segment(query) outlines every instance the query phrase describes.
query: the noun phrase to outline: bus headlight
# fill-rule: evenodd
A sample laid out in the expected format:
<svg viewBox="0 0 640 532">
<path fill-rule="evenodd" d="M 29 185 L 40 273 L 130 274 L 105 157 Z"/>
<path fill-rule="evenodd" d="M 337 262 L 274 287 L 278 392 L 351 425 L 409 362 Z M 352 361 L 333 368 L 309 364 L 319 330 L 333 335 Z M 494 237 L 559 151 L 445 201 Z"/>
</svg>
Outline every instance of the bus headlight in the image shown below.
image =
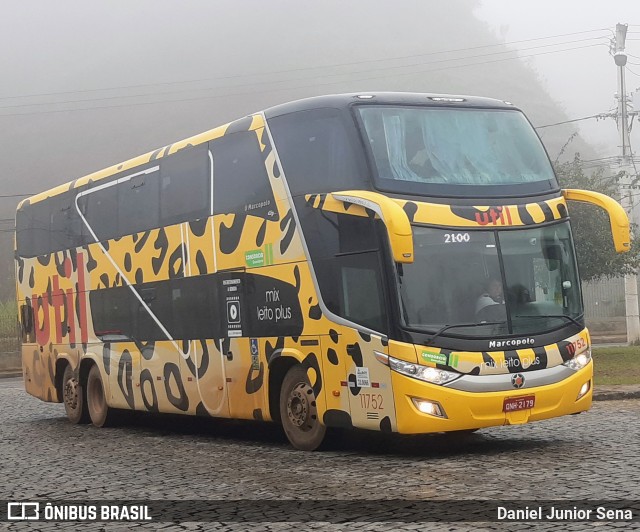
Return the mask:
<svg viewBox="0 0 640 532">
<path fill-rule="evenodd" d="M 442 385 L 459 378 L 461 374 L 435 368 L 406 362 L 392 357 L 388 357 L 388 361 L 390 368 L 394 371 L 413 378 L 434 384 Z"/>
<path fill-rule="evenodd" d="M 565 362 L 564 361 L 564 365 L 574 370 L 579 370 L 583 368 L 588 364 L 591 359 L 591 349 L 588 349 L 575 356 L 571 359 Z"/>
</svg>

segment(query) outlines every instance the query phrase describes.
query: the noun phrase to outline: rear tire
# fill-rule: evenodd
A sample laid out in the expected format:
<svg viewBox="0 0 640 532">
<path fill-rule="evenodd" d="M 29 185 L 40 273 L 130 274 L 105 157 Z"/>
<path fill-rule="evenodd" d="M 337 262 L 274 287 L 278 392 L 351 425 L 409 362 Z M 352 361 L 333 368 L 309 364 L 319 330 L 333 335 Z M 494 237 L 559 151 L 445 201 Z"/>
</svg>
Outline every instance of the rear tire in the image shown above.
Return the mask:
<svg viewBox="0 0 640 532">
<path fill-rule="evenodd" d="M 62 395 L 66 414 L 70 422 L 74 424 L 85 424 L 90 421 L 84 386 L 80 383 L 71 366 L 67 364 L 63 373 L 62 386 Z"/>
<path fill-rule="evenodd" d="M 91 421 L 96 427 L 106 427 L 113 424 L 114 418 L 114 410 L 108 406 L 105 391 L 99 369 L 95 364 L 90 369 L 87 379 L 86 392 L 88 411 Z"/>
<path fill-rule="evenodd" d="M 280 393 L 280 413 L 282 425 L 286 435 L 293 447 L 300 450 L 311 451 L 318 449 L 324 440 L 327 428 L 319 422 L 315 395 L 311 386 L 305 369 L 300 364 L 289 369 L 283 381 Z"/>
</svg>

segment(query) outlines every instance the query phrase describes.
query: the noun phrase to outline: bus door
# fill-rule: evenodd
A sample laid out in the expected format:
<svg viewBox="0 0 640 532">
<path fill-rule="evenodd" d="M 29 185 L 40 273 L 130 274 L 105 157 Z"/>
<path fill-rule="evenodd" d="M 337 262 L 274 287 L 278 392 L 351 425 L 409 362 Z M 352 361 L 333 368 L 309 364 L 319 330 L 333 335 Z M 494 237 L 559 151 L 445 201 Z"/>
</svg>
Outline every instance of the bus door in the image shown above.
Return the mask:
<svg viewBox="0 0 640 532">
<path fill-rule="evenodd" d="M 256 365 L 252 358 L 252 342 L 248 336 L 248 330 L 250 322 L 249 310 L 246 303 L 245 287 L 246 283 L 246 272 L 242 269 L 223 272 L 219 274 L 219 293 L 220 313 L 222 326 L 220 342 L 220 346 L 229 412 L 230 417 L 241 419 L 254 419 L 254 411 L 261 406 L 260 394 L 254 393 L 255 381 L 262 378 L 264 374 L 264 366 Z M 257 346 L 253 346 L 254 352 Z"/>
<path fill-rule="evenodd" d="M 228 417 L 229 413 L 226 392 L 225 368 L 220 348 L 221 344 L 220 339 L 222 327 L 219 306 L 220 293 L 215 269 L 214 248 L 211 233 L 212 218 L 206 220 L 207 226 L 195 227 L 197 223 L 181 226 L 184 253 L 183 260 L 182 277 L 171 280 L 173 304 L 174 324 L 179 330 L 177 337 L 182 356 L 181 367 L 189 397 L 194 399 L 189 407 L 190 413 L 220 417 Z M 203 257 L 208 257 L 211 261 L 208 265 Z"/>
</svg>

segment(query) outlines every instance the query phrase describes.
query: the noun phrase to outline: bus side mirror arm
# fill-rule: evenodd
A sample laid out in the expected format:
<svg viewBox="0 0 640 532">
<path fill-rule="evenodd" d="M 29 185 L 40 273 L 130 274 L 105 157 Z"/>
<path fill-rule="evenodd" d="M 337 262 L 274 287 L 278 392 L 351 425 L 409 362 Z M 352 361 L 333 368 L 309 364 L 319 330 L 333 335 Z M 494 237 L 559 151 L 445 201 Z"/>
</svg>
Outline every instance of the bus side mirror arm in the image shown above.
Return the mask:
<svg viewBox="0 0 640 532">
<path fill-rule="evenodd" d="M 398 263 L 412 263 L 414 259 L 413 235 L 410 222 L 406 213 L 400 205 L 392 199 L 376 192 L 356 190 L 357 191 L 344 191 L 331 193 L 333 199 L 347 203 L 358 205 L 375 212 L 382 220 L 386 229 L 394 261 Z"/>
<path fill-rule="evenodd" d="M 628 252 L 630 249 L 630 226 L 627 214 L 621 205 L 609 196 L 597 192 L 574 189 L 563 189 L 562 193 L 565 199 L 569 201 L 576 201 L 593 204 L 602 208 L 608 213 L 615 250 L 619 253 Z"/>
</svg>

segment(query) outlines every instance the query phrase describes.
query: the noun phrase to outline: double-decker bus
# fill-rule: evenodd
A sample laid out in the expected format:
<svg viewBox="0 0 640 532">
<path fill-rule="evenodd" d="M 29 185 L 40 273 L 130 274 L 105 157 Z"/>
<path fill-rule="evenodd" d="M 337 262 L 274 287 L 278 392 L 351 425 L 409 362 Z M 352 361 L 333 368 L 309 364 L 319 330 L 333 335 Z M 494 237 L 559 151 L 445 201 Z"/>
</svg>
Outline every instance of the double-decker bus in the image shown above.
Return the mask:
<svg viewBox="0 0 640 532">
<path fill-rule="evenodd" d="M 470 431 L 489 426 L 519 424 L 588 410 L 592 400 L 592 361 L 566 200 L 595 203 L 608 211 L 616 251 L 629 250 L 629 224 L 624 210 L 611 198 L 592 192 L 560 189 L 544 147 L 522 112 L 509 103 L 485 98 L 403 93 L 370 93 L 317 97 L 277 106 L 49 190 L 20 202 L 16 219 L 16 275 L 25 390 L 44 401 L 63 402 L 70 422 L 108 426 L 122 409 L 280 422 L 293 447 L 312 451 L 321 445 L 328 427 L 350 427 L 400 433 Z"/>
</svg>

